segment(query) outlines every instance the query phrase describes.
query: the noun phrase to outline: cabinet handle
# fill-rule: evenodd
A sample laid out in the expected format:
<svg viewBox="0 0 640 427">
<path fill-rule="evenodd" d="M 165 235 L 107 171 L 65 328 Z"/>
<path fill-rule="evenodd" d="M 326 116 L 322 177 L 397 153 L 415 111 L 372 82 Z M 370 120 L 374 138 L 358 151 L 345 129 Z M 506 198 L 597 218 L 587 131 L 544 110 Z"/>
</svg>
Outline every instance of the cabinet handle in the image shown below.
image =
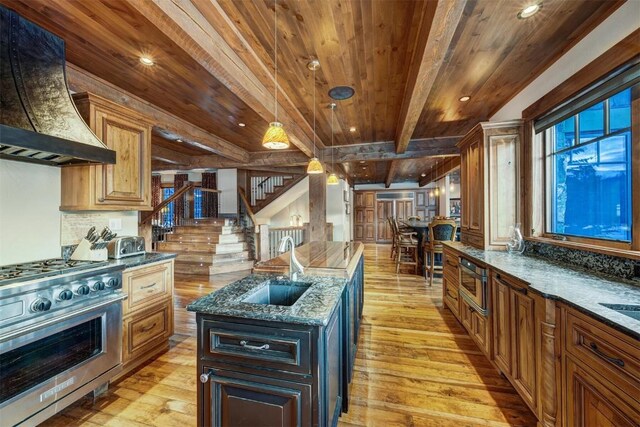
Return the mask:
<svg viewBox="0 0 640 427">
<path fill-rule="evenodd" d="M 620 367 L 624 367 L 625 365 L 624 361 L 618 358 L 615 358 L 607 355 L 601 351 L 598 347 L 596 343 L 592 342 L 591 341 L 590 346 L 591 350 L 598 356 L 603 359 Z"/>
<path fill-rule="evenodd" d="M 152 325 L 145 327 L 141 328 L 140 331 L 141 332 L 146 332 L 151 330 L 156 327 L 156 323 L 153 323 Z"/>
<path fill-rule="evenodd" d="M 260 346 L 257 346 L 249 345 L 248 342 L 249 341 L 243 340 L 241 342 L 240 340 L 240 345 L 245 348 L 255 350 L 268 350 L 269 348 L 269 344 L 265 344 Z"/>
<path fill-rule="evenodd" d="M 143 286 L 139 289 L 144 289 L 151 288 L 155 286 L 156 286 L 157 282 L 155 282 L 149 285 Z"/>
<path fill-rule="evenodd" d="M 204 373 L 199 376 L 200 382 L 204 384 L 208 382 L 210 378 L 211 373 L 210 372 L 208 373 Z"/>
<path fill-rule="evenodd" d="M 526 288 L 522 288 L 516 287 L 511 286 L 511 290 L 512 289 L 515 291 L 524 295 L 527 295 L 528 292 Z"/>
</svg>

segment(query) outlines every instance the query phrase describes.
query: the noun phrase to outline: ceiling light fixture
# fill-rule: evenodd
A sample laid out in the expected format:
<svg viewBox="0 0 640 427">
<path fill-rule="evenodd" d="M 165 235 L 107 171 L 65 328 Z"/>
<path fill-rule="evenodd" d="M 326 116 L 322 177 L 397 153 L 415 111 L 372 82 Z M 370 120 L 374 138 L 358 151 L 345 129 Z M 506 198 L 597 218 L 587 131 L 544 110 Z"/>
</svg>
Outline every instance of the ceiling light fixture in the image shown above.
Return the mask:
<svg viewBox="0 0 640 427">
<path fill-rule="evenodd" d="M 274 121 L 271 122 L 263 137 L 262 144 L 265 148 L 279 150 L 289 148 L 290 144 L 289 139 L 283 127 L 282 123 L 278 122 L 278 103 L 277 99 L 278 89 L 278 77 L 277 54 L 277 9 L 278 5 L 276 1 L 274 4 L 274 59 L 275 77 L 274 100 L 275 107 L 274 110 Z"/>
<path fill-rule="evenodd" d="M 324 172 L 322 165 L 316 156 L 316 70 L 320 67 L 320 63 L 316 58 L 308 63 L 307 67 L 313 71 L 313 156 L 310 160 L 307 169 L 307 174 L 320 174 Z"/>
<path fill-rule="evenodd" d="M 459 101 L 462 102 L 466 102 L 470 100 L 470 96 L 463 96 L 459 98 Z"/>
<path fill-rule="evenodd" d="M 153 66 L 155 63 L 150 57 L 146 56 L 141 56 L 139 59 L 142 64 L 146 66 Z"/>
<path fill-rule="evenodd" d="M 327 180 L 327 185 L 338 185 L 339 181 L 334 171 L 335 170 L 334 155 L 333 151 L 334 129 L 334 111 L 336 107 L 336 103 L 331 103 L 329 106 L 331 110 L 331 159 L 332 171 Z"/>
<path fill-rule="evenodd" d="M 542 6 L 542 3 L 536 3 L 538 4 L 533 4 L 526 7 L 520 11 L 516 16 L 520 19 L 525 19 L 530 17 L 534 15 L 538 12 L 539 12 Z"/>
<path fill-rule="evenodd" d="M 176 142 L 181 143 L 184 141 L 181 139 L 177 139 Z"/>
<path fill-rule="evenodd" d="M 245 123 L 241 122 L 239 122 L 238 125 L 240 127 L 245 127 L 246 125 Z"/>
<path fill-rule="evenodd" d="M 439 192 L 439 186 L 436 179 L 436 186 L 434 192 L 435 196 L 438 197 L 440 193 Z M 436 177 L 438 173 L 438 163 L 436 160 Z"/>
<path fill-rule="evenodd" d="M 349 130 L 351 133 L 355 133 L 357 129 L 355 126 L 351 126 Z"/>
<path fill-rule="evenodd" d="M 421 177 L 425 177 L 426 175 L 427 174 L 423 173 L 422 172 Z"/>
<path fill-rule="evenodd" d="M 360 160 L 359 162 L 360 164 L 364 164 L 366 162 L 364 160 Z"/>
</svg>

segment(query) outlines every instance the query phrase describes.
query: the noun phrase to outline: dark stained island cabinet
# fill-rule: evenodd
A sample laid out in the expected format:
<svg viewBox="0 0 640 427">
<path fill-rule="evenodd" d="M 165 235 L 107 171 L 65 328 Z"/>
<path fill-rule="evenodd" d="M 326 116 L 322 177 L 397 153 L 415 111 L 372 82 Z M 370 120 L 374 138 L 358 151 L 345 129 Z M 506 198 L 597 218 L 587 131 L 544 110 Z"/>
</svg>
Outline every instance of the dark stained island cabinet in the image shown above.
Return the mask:
<svg viewBox="0 0 640 427">
<path fill-rule="evenodd" d="M 340 415 L 348 409 L 348 386 L 352 376 L 363 304 L 363 274 L 362 245 L 336 242 L 314 242 L 296 249 L 296 255 L 305 268 L 305 275 L 298 278 L 297 283 L 307 288 L 292 305 L 270 305 L 254 303 L 252 297 L 268 286 L 281 284 L 288 265 L 288 253 L 256 266 L 254 274 L 200 299 L 189 305 L 188 309 L 197 313 L 198 335 L 198 426 L 336 426 Z"/>
</svg>

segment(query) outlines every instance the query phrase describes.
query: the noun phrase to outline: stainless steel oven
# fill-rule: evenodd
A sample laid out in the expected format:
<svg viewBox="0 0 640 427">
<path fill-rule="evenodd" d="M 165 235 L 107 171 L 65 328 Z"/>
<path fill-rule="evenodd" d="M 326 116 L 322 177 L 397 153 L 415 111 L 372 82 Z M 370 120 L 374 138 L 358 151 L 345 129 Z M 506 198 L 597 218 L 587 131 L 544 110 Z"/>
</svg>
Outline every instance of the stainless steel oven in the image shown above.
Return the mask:
<svg viewBox="0 0 640 427">
<path fill-rule="evenodd" d="M 459 260 L 460 283 L 459 292 L 463 299 L 472 307 L 484 316 L 488 316 L 488 305 L 487 300 L 488 296 L 487 283 L 487 272 L 485 268 L 479 266 L 464 258 L 460 257 Z"/>
<path fill-rule="evenodd" d="M 36 425 L 88 393 L 108 382 L 121 368 L 122 310 L 123 293 L 117 291 L 81 308 L 70 307 L 54 316 L 0 334 L 0 426 Z"/>
</svg>

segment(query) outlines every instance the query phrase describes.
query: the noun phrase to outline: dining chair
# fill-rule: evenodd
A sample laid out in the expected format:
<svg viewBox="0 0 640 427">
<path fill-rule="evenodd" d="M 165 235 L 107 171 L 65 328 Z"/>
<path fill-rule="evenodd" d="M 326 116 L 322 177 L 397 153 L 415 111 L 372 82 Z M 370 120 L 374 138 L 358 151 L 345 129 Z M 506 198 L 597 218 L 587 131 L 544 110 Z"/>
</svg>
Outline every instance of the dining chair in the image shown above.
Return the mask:
<svg viewBox="0 0 640 427">
<path fill-rule="evenodd" d="M 436 268 L 442 273 L 442 265 L 438 266 L 435 265 L 435 255 L 443 253 L 442 241 L 455 241 L 456 231 L 456 223 L 454 219 L 438 218 L 432 221 L 429 225 L 429 238 L 427 242 L 425 242 L 424 248 L 425 280 L 428 272 L 429 276 L 429 286 L 432 286 Z"/>
<path fill-rule="evenodd" d="M 421 217 L 419 216 L 410 216 L 406 219 L 410 221 L 412 220 L 421 221 Z"/>
<path fill-rule="evenodd" d="M 393 218 L 392 220 L 394 228 L 396 232 L 396 251 L 395 255 L 396 267 L 396 273 L 398 273 L 401 265 L 410 265 L 414 266 L 414 274 L 417 274 L 418 264 L 418 246 L 417 233 L 414 231 L 408 231 L 399 227 L 397 219 Z"/>
<path fill-rule="evenodd" d="M 390 226 L 392 234 L 392 242 L 391 253 L 390 257 L 394 259 L 395 259 L 395 255 L 397 251 L 397 232 L 395 228 L 395 224 L 392 217 L 387 217 L 387 220 Z"/>
</svg>

